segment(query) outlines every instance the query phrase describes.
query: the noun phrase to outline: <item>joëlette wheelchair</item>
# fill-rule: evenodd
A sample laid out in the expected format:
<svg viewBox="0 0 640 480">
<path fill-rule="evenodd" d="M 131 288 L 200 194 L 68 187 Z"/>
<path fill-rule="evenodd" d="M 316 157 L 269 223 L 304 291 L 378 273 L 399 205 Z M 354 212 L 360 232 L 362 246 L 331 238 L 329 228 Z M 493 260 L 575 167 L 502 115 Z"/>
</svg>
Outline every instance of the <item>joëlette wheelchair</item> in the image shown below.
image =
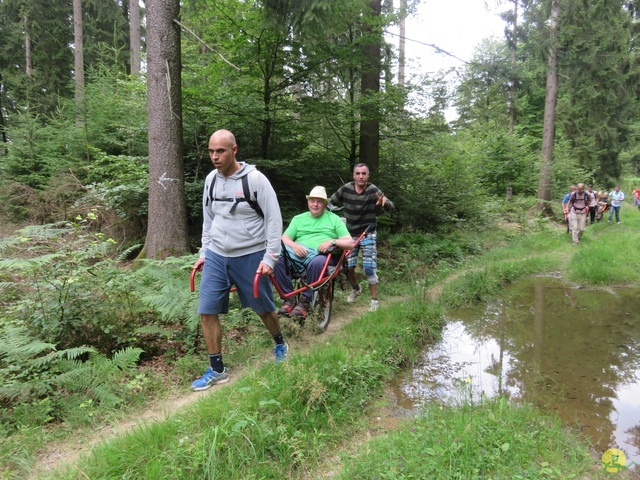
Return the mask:
<svg viewBox="0 0 640 480">
<path fill-rule="evenodd" d="M 309 290 L 313 290 L 310 313 L 307 318 L 317 318 L 317 328 L 320 332 L 324 332 L 330 323 L 334 296 L 335 283 L 342 269 L 346 264 L 346 259 L 351 250 L 344 250 L 328 255 L 318 279 L 311 283 L 307 283 L 305 273 L 297 270 L 294 263 L 289 256 L 285 248 L 282 248 L 286 271 L 292 278 L 294 289 L 286 295 L 276 281 L 274 274 L 270 276 L 271 281 L 278 294 L 285 300 L 293 298 L 298 301 L 301 294 Z M 190 280 L 190 290 L 195 292 L 195 276 L 202 267 L 192 269 Z M 260 274 L 256 274 L 253 283 L 254 297 L 258 297 Z M 359 235 L 355 242 L 357 247 L 371 229 L 367 226 L 367 229 Z M 230 291 L 234 291 L 236 287 L 232 287 Z"/>
</svg>

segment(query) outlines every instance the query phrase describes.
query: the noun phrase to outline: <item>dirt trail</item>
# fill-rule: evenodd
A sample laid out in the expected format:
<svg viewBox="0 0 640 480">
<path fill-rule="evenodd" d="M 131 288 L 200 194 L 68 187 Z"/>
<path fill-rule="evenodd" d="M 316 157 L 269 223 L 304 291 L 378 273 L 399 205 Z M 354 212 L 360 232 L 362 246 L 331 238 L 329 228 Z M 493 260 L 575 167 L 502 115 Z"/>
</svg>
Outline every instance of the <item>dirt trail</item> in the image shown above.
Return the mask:
<svg viewBox="0 0 640 480">
<path fill-rule="evenodd" d="M 73 464 L 99 444 L 131 430 L 140 425 L 144 425 L 163 420 L 180 410 L 217 390 L 226 388 L 244 375 L 251 366 L 247 366 L 240 368 L 234 368 L 229 383 L 201 392 L 192 392 L 185 384 L 184 393 L 150 404 L 146 410 L 137 414 L 134 418 L 124 419 L 115 423 L 101 426 L 95 433 L 51 444 L 36 460 L 29 478 L 33 480 L 40 478 L 45 472 L 49 472 L 65 464 Z M 363 295 L 355 304 L 348 304 L 336 299 L 339 303 L 337 310 L 332 316 L 328 330 L 322 334 L 316 335 L 304 329 L 296 336 L 288 336 L 287 341 L 290 346 L 291 355 L 306 350 L 312 345 L 327 339 L 334 335 L 346 325 L 354 319 L 368 311 L 368 295 Z M 384 302 L 398 302 L 400 298 L 389 298 Z M 264 358 L 258 362 L 270 361 L 271 357 L 265 354 Z"/>
<path fill-rule="evenodd" d="M 131 418 L 101 426 L 95 433 L 51 444 L 36 460 L 29 479 L 37 479 L 42 474 L 53 470 L 65 464 L 75 463 L 80 457 L 89 453 L 96 445 L 129 431 L 140 425 L 161 421 L 183 408 L 208 395 L 217 390 L 224 388 L 243 376 L 252 365 L 234 369 L 229 383 L 201 392 L 192 392 L 186 384 L 180 394 L 150 404 L 147 409 Z M 287 342 L 289 343 L 292 355 L 305 350 L 311 346 L 334 335 L 353 319 L 367 312 L 368 308 L 368 295 L 364 294 L 355 304 L 346 304 L 343 298 L 336 298 L 335 309 L 328 329 L 324 334 L 316 335 L 303 328 L 297 336 L 287 336 Z M 378 434 L 403 421 L 405 417 L 402 412 L 397 412 L 392 406 L 375 413 L 370 422 L 371 426 L 366 436 Z M 453 274 L 427 291 L 427 298 L 431 301 L 436 301 L 441 294 L 445 285 L 463 273 L 455 271 Z M 406 300 L 404 297 L 389 297 L 384 300 L 384 304 L 395 303 Z M 264 357 L 256 362 L 256 367 L 261 362 L 270 361 L 270 357 L 265 353 Z M 324 474 L 328 474 L 335 469 L 335 465 L 324 470 Z M 347 449 L 352 447 L 345 445 Z"/>
<path fill-rule="evenodd" d="M 149 405 L 147 409 L 133 418 L 123 420 L 113 424 L 103 426 L 92 435 L 53 444 L 38 457 L 29 478 L 36 480 L 42 474 L 53 470 L 65 464 L 72 464 L 78 461 L 80 457 L 88 454 L 96 445 L 133 429 L 137 426 L 161 421 L 187 406 L 219 389 L 225 388 L 243 376 L 247 370 L 253 368 L 252 365 L 234 369 L 229 383 L 201 392 L 193 392 L 185 385 L 183 393 Z M 333 336 L 354 319 L 368 311 L 368 295 L 363 295 L 355 304 L 346 304 L 344 299 L 336 299 L 335 308 L 328 330 L 324 334 L 316 335 L 303 328 L 297 336 L 287 336 L 292 355 L 304 351 L 313 345 Z M 407 412 L 394 406 L 394 400 L 389 392 L 386 392 L 385 406 L 373 410 L 368 419 L 368 426 L 364 434 L 357 439 L 346 440 L 344 444 L 335 449 L 336 452 L 356 452 L 360 446 L 372 437 L 393 430 L 407 420 Z M 341 458 L 337 455 L 326 459 L 322 464 L 313 466 L 298 472 L 297 478 L 303 479 L 322 478 L 333 478 L 341 469 Z M 450 276 L 427 291 L 427 298 L 431 301 L 437 301 L 446 284 L 463 274 L 465 272 L 454 272 Z M 407 300 L 403 297 L 389 297 L 384 300 L 384 304 L 396 303 Z M 266 355 L 256 362 L 256 366 L 265 361 L 270 361 L 271 357 Z M 563 261 L 567 261 L 571 255 L 567 254 Z"/>
</svg>

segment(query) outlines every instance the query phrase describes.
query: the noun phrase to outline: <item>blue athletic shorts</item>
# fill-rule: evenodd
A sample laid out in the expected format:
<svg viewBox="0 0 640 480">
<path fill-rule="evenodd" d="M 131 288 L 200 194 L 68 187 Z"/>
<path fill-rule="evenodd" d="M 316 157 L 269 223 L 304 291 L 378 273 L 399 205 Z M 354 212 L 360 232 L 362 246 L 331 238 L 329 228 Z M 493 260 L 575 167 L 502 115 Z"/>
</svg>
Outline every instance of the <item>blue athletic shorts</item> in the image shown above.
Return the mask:
<svg viewBox="0 0 640 480">
<path fill-rule="evenodd" d="M 376 242 L 377 236 L 375 230 L 364 237 L 358 246 L 351 251 L 346 260 L 347 262 L 347 267 L 352 268 L 356 266 L 359 251 L 362 250 L 363 264 L 363 268 L 370 268 L 375 269 L 377 266 L 376 260 L 377 256 Z M 354 236 L 353 239 L 357 240 L 358 236 Z"/>
<path fill-rule="evenodd" d="M 225 257 L 217 254 L 207 249 L 201 278 L 198 313 L 203 314 L 223 314 L 228 313 L 229 305 L 229 291 L 234 284 L 242 306 L 243 307 L 252 309 L 258 314 L 276 311 L 270 280 L 267 276 L 261 276 L 259 283 L 259 297 L 254 299 L 253 290 L 254 278 L 259 265 L 265 255 L 265 250 L 240 257 Z"/>
</svg>

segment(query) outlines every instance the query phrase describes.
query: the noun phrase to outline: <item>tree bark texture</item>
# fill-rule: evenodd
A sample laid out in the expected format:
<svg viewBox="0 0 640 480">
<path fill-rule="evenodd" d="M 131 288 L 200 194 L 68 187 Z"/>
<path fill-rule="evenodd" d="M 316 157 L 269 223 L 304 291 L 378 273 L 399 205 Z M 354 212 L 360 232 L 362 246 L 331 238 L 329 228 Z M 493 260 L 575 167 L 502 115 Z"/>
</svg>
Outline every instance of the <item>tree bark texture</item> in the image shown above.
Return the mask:
<svg viewBox="0 0 640 480">
<path fill-rule="evenodd" d="M 559 14 L 559 0 L 552 0 L 550 23 L 550 39 L 548 59 L 545 106 L 543 126 L 542 151 L 541 157 L 538 196 L 539 202 L 537 206 L 537 210 L 546 215 L 552 215 L 552 210 L 550 205 L 551 197 L 551 184 L 553 161 L 553 152 L 555 132 L 555 113 L 557 101 L 558 89 L 558 60 L 557 56 L 558 36 L 558 27 L 557 22 Z"/>
<path fill-rule="evenodd" d="M 4 95 L 4 86 L 2 73 L 0 73 L 0 133 L 2 140 L 2 147 L 0 150 L 1 155 L 7 155 L 8 151 L 7 144 L 8 146 L 7 129 L 7 125 L 4 114 L 4 103 L 3 99 Z"/>
<path fill-rule="evenodd" d="M 23 17 L 23 23 L 25 34 L 24 44 L 25 52 L 25 73 L 28 78 L 31 78 L 33 70 L 32 65 L 32 45 L 30 33 L 30 29 L 28 16 L 25 14 Z"/>
<path fill-rule="evenodd" d="M 399 41 L 398 70 L 398 84 L 401 88 L 405 86 L 405 65 L 406 43 L 406 27 L 407 5 L 407 0 L 400 0 L 400 10 Z"/>
<path fill-rule="evenodd" d="M 140 11 L 139 0 L 129 0 L 129 12 L 130 42 L 130 63 L 131 75 L 138 77 L 140 76 L 140 58 L 141 38 Z"/>
<path fill-rule="evenodd" d="M 186 215 L 183 168 L 183 136 L 182 127 L 180 30 L 174 19 L 178 20 L 180 6 L 178 0 L 148 0 L 147 5 L 147 78 L 149 164 L 149 205 L 147 234 L 144 254 L 149 258 L 157 259 L 186 254 L 189 250 Z"/>
<path fill-rule="evenodd" d="M 515 127 L 516 113 L 517 91 L 516 69 L 517 63 L 518 20 L 518 2 L 521 0 L 513 0 L 514 7 L 513 10 L 513 16 L 510 23 L 512 24 L 511 32 L 507 34 L 507 38 L 510 54 L 512 70 L 512 77 L 509 83 L 508 110 L 509 120 L 509 134 L 513 136 Z M 506 201 L 511 201 L 513 196 L 513 189 L 512 180 L 508 180 L 505 197 Z"/>
<path fill-rule="evenodd" d="M 363 28 L 364 41 L 363 46 L 363 59 L 361 83 L 361 92 L 363 105 L 360 126 L 360 132 L 359 155 L 360 161 L 367 164 L 373 178 L 377 176 L 379 168 L 379 110 L 375 98 L 380 89 L 381 55 L 381 33 L 379 27 L 365 21 Z M 375 18 L 379 18 L 381 14 L 381 0 L 372 0 L 370 4 L 370 14 Z"/>
<path fill-rule="evenodd" d="M 518 28 L 518 2 L 521 0 L 513 0 L 514 7 L 513 11 L 512 28 L 508 39 L 508 43 L 510 54 L 512 70 L 512 77 L 509 84 L 509 133 L 514 134 L 516 112 L 517 92 L 516 67 L 517 63 Z"/>
<path fill-rule="evenodd" d="M 73 0 L 74 45 L 74 51 L 75 93 L 76 119 L 76 123 L 83 123 L 84 121 L 84 58 L 83 23 L 82 0 Z"/>
</svg>

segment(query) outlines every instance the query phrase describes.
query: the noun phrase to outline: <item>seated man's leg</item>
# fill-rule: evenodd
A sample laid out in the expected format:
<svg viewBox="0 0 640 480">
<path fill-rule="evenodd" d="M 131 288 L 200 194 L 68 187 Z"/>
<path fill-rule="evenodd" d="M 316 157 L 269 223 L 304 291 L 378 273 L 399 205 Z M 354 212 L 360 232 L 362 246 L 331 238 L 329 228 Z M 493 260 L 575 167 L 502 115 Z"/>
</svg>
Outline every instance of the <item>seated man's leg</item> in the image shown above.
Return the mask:
<svg viewBox="0 0 640 480">
<path fill-rule="evenodd" d="M 275 267 L 274 272 L 275 278 L 282 291 L 285 293 L 289 293 L 293 290 L 293 286 L 291 278 L 289 274 L 287 274 L 284 258 L 282 256 L 278 261 Z"/>
<path fill-rule="evenodd" d="M 274 275 L 278 285 L 284 294 L 287 294 L 293 291 L 293 284 L 290 276 L 287 272 L 285 265 L 285 261 L 282 256 L 278 261 L 274 269 Z M 284 303 L 278 311 L 278 315 L 287 315 L 291 314 L 295 306 L 295 296 L 284 298 Z"/>
<path fill-rule="evenodd" d="M 307 266 L 306 283 L 310 284 L 316 281 L 320 278 L 321 273 L 328 256 L 320 254 L 315 256 Z M 302 294 L 311 302 L 313 292 L 309 289 Z"/>
<path fill-rule="evenodd" d="M 311 284 L 319 279 L 326 260 L 326 255 L 316 255 L 310 262 L 307 267 L 306 280 L 306 284 Z M 300 301 L 292 311 L 292 315 L 299 317 L 305 318 L 307 315 L 311 306 L 311 302 L 313 297 L 313 290 L 308 289 L 302 293 Z"/>
</svg>

